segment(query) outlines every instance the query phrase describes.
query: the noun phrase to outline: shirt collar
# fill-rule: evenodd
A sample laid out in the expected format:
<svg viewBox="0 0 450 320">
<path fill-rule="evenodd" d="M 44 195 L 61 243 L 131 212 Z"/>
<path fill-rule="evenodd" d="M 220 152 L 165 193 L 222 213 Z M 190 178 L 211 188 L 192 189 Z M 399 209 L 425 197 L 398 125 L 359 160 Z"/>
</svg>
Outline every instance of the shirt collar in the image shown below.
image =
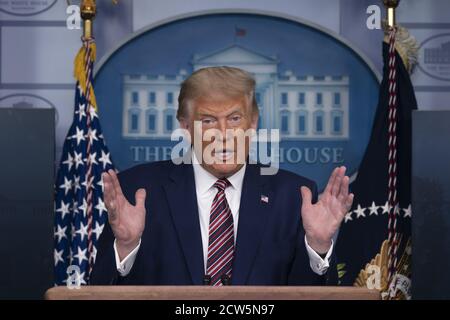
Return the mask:
<svg viewBox="0 0 450 320">
<path fill-rule="evenodd" d="M 202 195 L 209 191 L 213 186 L 218 179 L 218 178 L 213 175 L 202 167 L 198 160 L 194 151 L 192 149 L 192 161 L 194 173 L 194 177 L 197 189 L 201 195 Z M 246 164 L 245 162 L 241 169 L 239 169 L 236 173 L 231 176 L 227 178 L 233 188 L 237 191 L 242 190 L 242 186 L 246 168 Z"/>
</svg>

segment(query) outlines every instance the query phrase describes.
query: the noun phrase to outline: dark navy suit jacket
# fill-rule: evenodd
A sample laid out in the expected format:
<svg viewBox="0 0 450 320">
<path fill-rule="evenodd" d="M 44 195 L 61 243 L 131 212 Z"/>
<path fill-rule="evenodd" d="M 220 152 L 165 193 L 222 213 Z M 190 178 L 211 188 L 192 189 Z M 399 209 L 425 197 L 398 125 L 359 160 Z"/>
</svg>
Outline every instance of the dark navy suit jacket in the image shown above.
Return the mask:
<svg viewBox="0 0 450 320">
<path fill-rule="evenodd" d="M 117 273 L 113 246 L 114 236 L 108 223 L 105 227 L 97 247 L 98 251 L 95 265 L 91 275 L 90 284 L 95 285 L 115 284 L 122 285 L 202 285 L 204 276 L 204 263 L 193 167 L 189 164 L 175 165 L 170 160 L 137 166 L 121 173 L 118 177 L 125 196 L 133 205 L 136 189 L 143 188 L 147 189 L 146 208 L 146 224 L 141 240 L 141 245 L 129 276 L 122 277 Z M 312 271 L 304 240 L 304 232 L 301 219 L 301 201 L 300 186 L 308 186 L 313 191 L 313 200 L 317 202 L 317 188 L 314 182 L 290 172 L 281 170 L 275 175 L 269 176 L 260 175 L 261 166 L 248 164 L 246 168 L 243 184 L 239 214 L 239 218 L 231 285 L 334 285 L 337 281 L 334 253 L 331 259 L 330 267 L 324 276 L 320 276 Z M 260 196 L 266 196 L 268 201 L 262 201 Z"/>
</svg>

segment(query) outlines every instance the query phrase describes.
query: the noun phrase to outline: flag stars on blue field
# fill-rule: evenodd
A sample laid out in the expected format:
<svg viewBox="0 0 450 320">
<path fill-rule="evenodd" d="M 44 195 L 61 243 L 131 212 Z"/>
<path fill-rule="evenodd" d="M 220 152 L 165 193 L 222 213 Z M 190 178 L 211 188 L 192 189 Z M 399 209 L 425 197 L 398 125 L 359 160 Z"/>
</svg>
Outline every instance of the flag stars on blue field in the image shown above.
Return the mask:
<svg viewBox="0 0 450 320">
<path fill-rule="evenodd" d="M 79 121 L 81 122 L 84 116 L 85 118 L 86 114 L 86 111 L 85 113 L 86 108 L 85 104 L 80 104 L 78 108 L 78 109 L 79 110 L 74 113 L 79 115 Z"/>
<path fill-rule="evenodd" d="M 98 141 L 97 132 L 96 128 L 91 130 L 90 129 L 87 135 L 87 137 L 92 145 L 94 143 L 94 141 Z"/>
<path fill-rule="evenodd" d="M 85 141 L 85 134 L 83 129 L 79 129 L 79 127 L 76 127 L 76 134 L 73 135 L 72 138 L 77 140 L 77 145 L 78 147 L 81 142 L 81 141 Z"/>
<path fill-rule="evenodd" d="M 67 238 L 66 234 L 67 226 L 61 228 L 58 224 L 57 229 L 54 233 L 54 235 L 57 239 L 58 243 L 64 238 Z"/>
<path fill-rule="evenodd" d="M 401 210 L 398 204 L 395 206 L 394 213 L 394 214 L 400 216 L 400 213 L 402 209 Z"/>
<path fill-rule="evenodd" d="M 104 191 L 104 187 L 103 180 L 101 177 L 97 183 L 97 186 L 98 184 L 101 188 L 103 194 Z"/>
<path fill-rule="evenodd" d="M 87 191 L 91 188 L 95 188 L 94 184 L 93 183 L 95 177 L 93 176 L 92 175 L 89 179 L 89 181 L 84 181 L 82 184 L 83 187 L 86 188 L 86 192 Z"/>
<path fill-rule="evenodd" d="M 87 284 L 85 280 L 85 273 L 87 272 L 82 272 L 80 275 L 80 284 L 85 285 Z"/>
<path fill-rule="evenodd" d="M 80 280 L 79 281 L 79 284 L 84 285 L 86 285 L 87 284 L 85 280 L 84 281 L 85 273 L 86 272 L 83 272 L 78 275 L 74 274 L 69 274 L 67 275 L 67 279 L 62 280 L 61 282 L 66 285 L 67 285 L 68 282 L 72 284 L 74 284 L 78 283 L 76 281 Z M 75 275 L 75 279 L 74 277 Z M 73 282 L 75 281 L 75 283 Z"/>
<path fill-rule="evenodd" d="M 89 158 L 85 158 L 84 161 L 89 164 L 98 165 L 97 158 L 96 160 L 97 154 L 96 152 L 91 154 L 87 157 Z"/>
<path fill-rule="evenodd" d="M 98 118 L 98 116 L 94 107 L 92 106 L 91 105 L 90 110 L 89 112 L 92 119 Z"/>
<path fill-rule="evenodd" d="M 60 250 L 54 249 L 54 261 L 55 267 L 57 266 L 59 262 L 65 263 L 64 262 L 64 258 L 63 260 L 62 256 L 64 252 L 64 250 Z"/>
<path fill-rule="evenodd" d="M 387 200 L 384 206 L 382 206 L 383 211 L 382 214 L 385 214 L 386 212 L 386 215 L 389 211 L 389 203 Z"/>
<path fill-rule="evenodd" d="M 101 151 L 102 155 L 100 159 L 99 157 L 99 161 L 102 162 L 103 166 L 103 169 L 105 169 L 108 164 L 111 165 L 112 165 L 112 163 L 110 159 L 110 153 L 105 153 L 103 150 Z"/>
<path fill-rule="evenodd" d="M 70 246 L 69 251 L 69 256 L 68 254 L 67 258 L 69 261 L 69 265 L 72 265 L 73 263 L 74 257 L 72 248 Z M 72 234 L 74 234 L 74 231 L 75 233 L 73 226 L 72 228 Z M 72 235 L 72 238 L 74 238 L 74 235 Z"/>
<path fill-rule="evenodd" d="M 80 180 L 80 176 L 75 175 L 74 178 L 73 186 L 74 190 L 74 192 L 78 192 L 77 191 L 79 188 L 81 191 Z"/>
<path fill-rule="evenodd" d="M 346 214 L 344 223 L 347 223 L 349 221 L 353 221 L 352 217 L 352 213 L 354 212 L 351 211 Z"/>
<path fill-rule="evenodd" d="M 407 218 L 405 217 L 410 217 L 410 219 L 412 215 L 411 208 L 411 204 L 407 207 L 409 208 L 403 209 L 404 213 L 404 217 Z"/>
<path fill-rule="evenodd" d="M 86 217 L 87 213 L 87 203 L 85 198 L 83 198 L 83 202 L 81 206 L 78 207 L 79 210 L 83 213 L 83 217 Z"/>
<path fill-rule="evenodd" d="M 369 216 L 374 215 L 378 215 L 378 210 L 379 206 L 376 206 L 374 201 L 373 200 L 371 207 L 369 209 L 370 211 Z"/>
<path fill-rule="evenodd" d="M 104 213 L 102 212 L 107 212 L 107 210 L 103 201 L 99 197 L 98 202 L 99 203 L 95 206 L 95 210 L 96 208 L 99 212 L 99 215 L 101 215 Z"/>
<path fill-rule="evenodd" d="M 71 274 L 67 273 L 67 278 L 61 281 L 64 285 L 68 286 L 68 284 L 75 287 L 75 289 L 78 284 L 78 278 L 79 280 L 79 284 L 85 284 L 81 274 L 78 276 L 75 274 Z"/>
<path fill-rule="evenodd" d="M 375 215 L 378 216 L 379 211 L 377 210 L 382 209 L 382 214 L 389 213 L 389 204 L 387 201 L 384 205 L 378 206 L 373 201 L 371 206 L 366 208 L 361 207 L 358 203 L 357 209 L 348 212 L 344 219 L 344 223 L 346 223 L 353 220 L 353 214 L 355 214 L 357 219 L 362 217 L 363 218 L 367 217 L 365 213 L 366 210 L 369 210 L 369 216 Z M 400 208 L 398 204 L 397 204 L 394 211 L 396 215 L 401 216 L 403 211 L 403 218 L 411 218 L 411 205 L 408 206 L 408 208 Z"/>
<path fill-rule="evenodd" d="M 78 168 L 80 165 L 84 165 L 84 163 L 82 159 L 83 159 L 83 154 L 81 153 L 77 153 L 75 150 L 74 154 L 75 153 L 74 159 L 75 165 L 75 169 L 78 170 Z"/>
<path fill-rule="evenodd" d="M 60 185 L 60 188 L 65 190 L 64 191 L 65 197 L 70 190 L 71 192 L 72 186 L 72 181 L 68 179 L 65 176 L 64 179 L 64 183 Z"/>
<path fill-rule="evenodd" d="M 65 215 L 70 213 L 70 208 L 69 210 L 70 204 L 71 203 L 64 203 L 64 201 L 61 201 L 61 205 L 56 211 L 56 212 L 61 213 L 61 219 L 63 220 L 65 216 Z"/>
<path fill-rule="evenodd" d="M 358 204 L 357 210 L 353 211 L 357 214 L 357 218 L 356 216 L 357 219 L 361 217 L 366 217 L 365 213 L 364 213 L 366 209 L 364 207 L 364 209 Z"/>
<path fill-rule="evenodd" d="M 67 267 L 71 265 L 79 266 L 82 284 L 87 284 L 89 277 L 89 273 L 95 260 L 97 240 L 102 232 L 107 221 L 106 207 L 103 201 L 103 182 L 101 176 L 102 172 L 110 169 L 114 169 L 109 151 L 105 144 L 97 112 L 94 105 L 86 99 L 85 93 L 78 82 L 75 92 L 74 112 L 71 125 L 65 141 L 57 179 L 55 185 L 55 221 L 54 238 L 55 250 L 54 254 L 55 264 L 55 284 L 61 285 L 67 282 Z M 92 71 L 93 65 L 89 65 L 85 70 L 89 69 Z M 95 98 L 93 91 L 91 90 L 92 102 Z"/>
<path fill-rule="evenodd" d="M 94 246 L 92 250 L 91 258 L 91 260 L 92 258 L 95 263 L 97 252 L 97 248 Z M 98 237 L 97 238 L 98 240 Z"/>
<path fill-rule="evenodd" d="M 64 164 L 68 166 L 68 170 L 69 172 L 74 164 L 74 159 L 70 153 L 68 153 L 67 156 L 67 160 L 63 161 L 63 165 Z"/>
<path fill-rule="evenodd" d="M 92 184 L 92 188 L 95 189 L 99 190 L 99 191 L 101 190 L 103 194 L 103 184 L 102 177 L 100 177 L 97 181 Z"/>
<path fill-rule="evenodd" d="M 76 201 L 73 202 L 72 210 L 74 214 L 77 213 L 79 213 L 78 206 L 78 202 Z"/>
<path fill-rule="evenodd" d="M 83 264 L 81 263 L 85 260 L 88 261 L 88 259 L 86 255 L 87 251 L 87 249 L 81 249 L 81 248 L 79 245 L 77 248 L 77 254 L 73 255 L 73 258 L 78 260 L 78 264 Z"/>
<path fill-rule="evenodd" d="M 100 225 L 97 221 L 95 224 L 95 228 L 92 231 L 92 233 L 95 233 L 96 237 L 97 241 L 98 240 L 103 230 L 105 225 L 103 224 Z"/>
<path fill-rule="evenodd" d="M 80 237 L 81 241 L 84 241 L 84 238 L 88 236 L 88 229 L 89 225 L 87 223 L 86 225 L 81 222 L 80 221 L 80 226 L 76 231 L 76 235 L 77 233 Z"/>
</svg>

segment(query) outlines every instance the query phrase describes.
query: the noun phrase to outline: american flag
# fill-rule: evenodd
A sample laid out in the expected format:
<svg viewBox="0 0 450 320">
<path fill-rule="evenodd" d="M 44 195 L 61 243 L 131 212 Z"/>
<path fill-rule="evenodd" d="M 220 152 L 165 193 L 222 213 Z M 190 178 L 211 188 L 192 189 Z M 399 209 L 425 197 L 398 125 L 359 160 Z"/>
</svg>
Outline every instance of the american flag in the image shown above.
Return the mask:
<svg viewBox="0 0 450 320">
<path fill-rule="evenodd" d="M 75 75 L 77 80 L 73 121 L 64 143 L 62 156 L 55 186 L 55 210 L 54 257 L 55 285 L 62 285 L 67 282 L 69 266 L 79 267 L 81 284 L 87 284 L 89 280 L 89 275 L 95 260 L 97 242 L 107 220 L 107 213 L 103 198 L 103 186 L 101 174 L 110 169 L 114 169 L 108 149 L 105 143 L 96 109 L 95 97 L 92 85 L 92 79 L 93 63 L 95 59 L 95 43 L 91 40 L 84 40 L 84 44 L 76 58 L 75 67 Z"/>
</svg>

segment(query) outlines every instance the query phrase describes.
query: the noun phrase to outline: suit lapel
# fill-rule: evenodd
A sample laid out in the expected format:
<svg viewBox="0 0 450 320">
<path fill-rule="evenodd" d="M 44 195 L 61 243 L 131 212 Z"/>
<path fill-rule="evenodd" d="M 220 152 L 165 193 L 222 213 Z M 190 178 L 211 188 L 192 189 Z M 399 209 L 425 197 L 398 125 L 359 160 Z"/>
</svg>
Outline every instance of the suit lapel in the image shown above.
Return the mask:
<svg viewBox="0 0 450 320">
<path fill-rule="evenodd" d="M 238 228 L 236 246 L 232 276 L 232 281 L 233 285 L 245 285 L 259 246 L 272 202 L 270 201 L 272 194 L 265 182 L 264 176 L 260 176 L 260 166 L 254 165 L 247 165 L 246 171 L 244 179 L 240 204 Z"/>
<path fill-rule="evenodd" d="M 164 186 L 170 209 L 170 211 L 178 236 L 193 283 L 197 285 L 201 285 L 203 280 L 204 272 L 204 265 L 201 234 L 199 221 L 197 201 L 195 187 L 195 183 L 192 165 L 183 164 L 181 165 L 175 165 L 170 176 L 170 180 Z"/>
</svg>

